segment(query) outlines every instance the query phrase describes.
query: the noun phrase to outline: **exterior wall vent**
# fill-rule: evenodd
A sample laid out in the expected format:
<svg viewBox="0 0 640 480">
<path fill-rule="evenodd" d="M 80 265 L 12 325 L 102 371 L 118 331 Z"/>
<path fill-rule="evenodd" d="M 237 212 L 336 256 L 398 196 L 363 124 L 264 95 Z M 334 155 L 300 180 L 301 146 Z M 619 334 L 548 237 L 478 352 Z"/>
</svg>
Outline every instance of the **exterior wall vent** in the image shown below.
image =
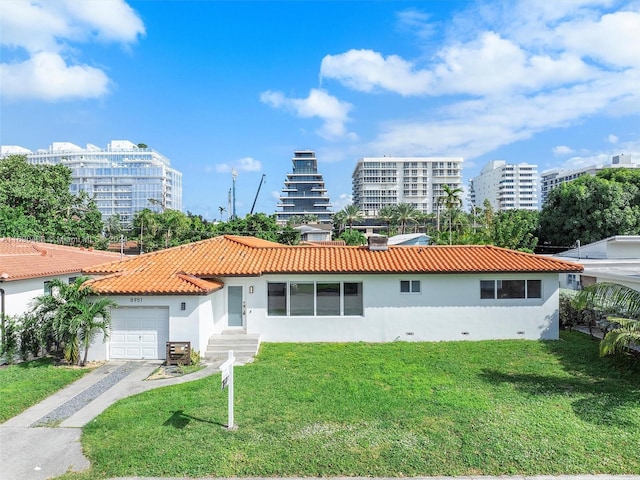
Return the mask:
<svg viewBox="0 0 640 480">
<path fill-rule="evenodd" d="M 388 238 L 382 235 L 372 235 L 368 237 L 368 246 L 369 250 L 374 251 L 386 251 L 388 248 L 387 242 Z"/>
</svg>

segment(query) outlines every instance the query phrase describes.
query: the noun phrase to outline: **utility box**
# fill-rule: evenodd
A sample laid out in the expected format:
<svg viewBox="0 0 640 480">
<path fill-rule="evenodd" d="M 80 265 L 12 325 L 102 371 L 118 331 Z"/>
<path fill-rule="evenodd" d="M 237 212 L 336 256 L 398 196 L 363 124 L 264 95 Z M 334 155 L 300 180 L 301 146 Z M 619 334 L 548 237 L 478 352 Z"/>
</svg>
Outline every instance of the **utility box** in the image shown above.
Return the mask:
<svg viewBox="0 0 640 480">
<path fill-rule="evenodd" d="M 191 361 L 190 351 L 191 352 L 190 342 L 166 342 L 166 365 L 190 365 Z"/>
</svg>

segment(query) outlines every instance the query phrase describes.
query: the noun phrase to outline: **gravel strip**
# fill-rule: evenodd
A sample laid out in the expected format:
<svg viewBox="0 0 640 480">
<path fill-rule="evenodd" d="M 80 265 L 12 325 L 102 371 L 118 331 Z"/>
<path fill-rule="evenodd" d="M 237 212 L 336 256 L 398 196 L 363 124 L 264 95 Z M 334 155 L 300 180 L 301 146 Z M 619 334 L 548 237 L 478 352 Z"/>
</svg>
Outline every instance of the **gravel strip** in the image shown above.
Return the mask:
<svg viewBox="0 0 640 480">
<path fill-rule="evenodd" d="M 126 377 L 135 370 L 142 366 L 142 362 L 127 362 L 96 383 L 75 396 L 29 426 L 34 427 L 45 426 L 58 423 L 68 418 L 77 412 L 110 388 Z"/>
</svg>

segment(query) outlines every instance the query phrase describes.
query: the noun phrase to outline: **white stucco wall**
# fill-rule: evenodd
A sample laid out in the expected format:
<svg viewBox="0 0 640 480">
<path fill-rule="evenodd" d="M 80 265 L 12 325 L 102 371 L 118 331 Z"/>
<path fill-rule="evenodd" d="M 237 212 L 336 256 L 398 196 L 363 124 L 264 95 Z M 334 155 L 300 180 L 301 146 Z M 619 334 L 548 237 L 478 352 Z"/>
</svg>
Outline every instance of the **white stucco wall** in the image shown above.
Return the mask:
<svg viewBox="0 0 640 480">
<path fill-rule="evenodd" d="M 207 296 L 117 296 L 111 298 L 123 307 L 169 307 L 169 341 L 188 341 L 203 355 L 210 337 L 227 329 L 227 286 L 242 286 L 245 304 L 244 331 L 261 335 L 261 342 L 343 342 L 352 341 L 383 342 L 399 340 L 410 341 L 486 340 L 491 339 L 558 339 L 558 274 L 416 275 L 270 275 L 260 277 L 223 279 L 226 288 Z M 363 282 L 364 316 L 351 316 L 271 317 L 266 314 L 267 282 L 311 281 Z M 495 280 L 529 279 L 542 281 L 542 299 L 480 300 L 480 280 Z M 416 294 L 400 293 L 400 280 L 421 280 L 421 292 Z M 109 343 L 100 344 L 100 339 L 90 350 L 91 358 L 108 357 Z M 185 302 L 185 310 L 181 310 L 181 302 Z"/>
<path fill-rule="evenodd" d="M 310 276 L 295 275 L 287 276 L 268 276 L 255 283 L 254 293 L 247 296 L 247 332 L 260 333 L 262 341 L 319 341 L 359 341 L 382 342 L 398 340 L 427 341 L 505 339 L 558 339 L 558 274 L 498 275 L 410 275 L 388 276 L 373 275 L 361 276 L 313 276 L 314 281 L 363 281 L 364 317 L 267 317 L 266 312 L 266 282 L 308 281 Z M 542 279 L 542 299 L 480 300 L 480 279 L 486 280 L 505 279 Z M 421 280 L 421 294 L 400 294 L 400 279 Z"/>
<path fill-rule="evenodd" d="M 109 297 L 121 307 L 133 308 L 156 307 L 167 307 L 169 312 L 169 341 L 191 341 L 192 348 L 204 354 L 209 337 L 206 326 L 207 313 L 210 309 L 206 305 L 203 312 L 201 307 L 207 297 L 199 296 L 149 296 L 134 295 L 130 296 L 117 296 Z M 92 359 L 109 359 L 110 339 L 103 343 L 101 338 L 97 338 L 90 348 L 89 354 Z M 185 302 L 185 310 L 181 309 L 181 302 Z M 159 356 L 163 358 L 165 354 Z"/>
<path fill-rule="evenodd" d="M 70 278 L 81 276 L 80 273 L 57 276 L 42 277 L 29 279 L 8 281 L 2 282 L 0 286 L 5 292 L 5 314 L 8 316 L 15 316 L 23 314 L 30 310 L 32 301 L 37 297 L 44 294 L 44 285 L 46 281 L 57 279 L 67 283 Z"/>
</svg>

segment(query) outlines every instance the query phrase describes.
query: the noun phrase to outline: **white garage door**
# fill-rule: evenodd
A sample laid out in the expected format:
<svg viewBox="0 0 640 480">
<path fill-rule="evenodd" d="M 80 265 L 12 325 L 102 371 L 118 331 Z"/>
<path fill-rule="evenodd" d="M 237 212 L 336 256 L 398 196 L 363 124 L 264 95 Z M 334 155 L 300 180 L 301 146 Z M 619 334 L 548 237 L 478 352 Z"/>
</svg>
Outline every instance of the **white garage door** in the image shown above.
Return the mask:
<svg viewBox="0 0 640 480">
<path fill-rule="evenodd" d="M 166 355 L 166 343 L 169 337 L 169 308 L 155 307 L 121 307 L 112 310 L 112 322 L 110 340 L 110 358 L 117 359 L 164 359 Z"/>
</svg>

